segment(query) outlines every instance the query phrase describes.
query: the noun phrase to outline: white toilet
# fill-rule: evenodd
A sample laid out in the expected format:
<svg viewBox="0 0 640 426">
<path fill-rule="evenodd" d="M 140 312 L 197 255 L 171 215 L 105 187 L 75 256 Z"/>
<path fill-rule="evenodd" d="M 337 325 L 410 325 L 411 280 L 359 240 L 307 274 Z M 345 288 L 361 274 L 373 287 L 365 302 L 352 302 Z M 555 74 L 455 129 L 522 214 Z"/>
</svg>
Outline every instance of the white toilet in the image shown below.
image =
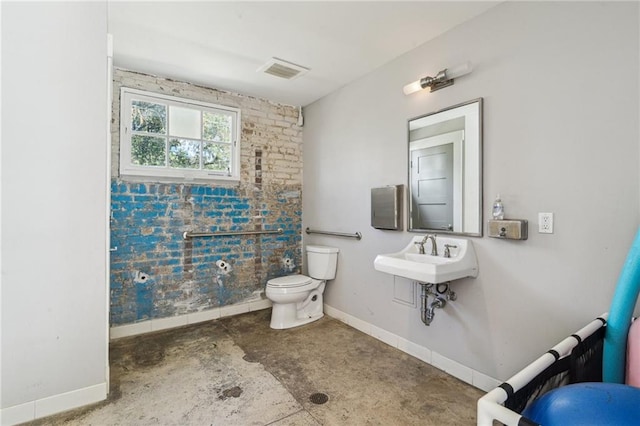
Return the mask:
<svg viewBox="0 0 640 426">
<path fill-rule="evenodd" d="M 266 296 L 272 303 L 272 313 L 270 327 L 274 329 L 286 329 L 309 323 L 319 319 L 323 316 L 323 292 L 325 288 L 326 280 L 330 280 L 335 278 L 339 248 L 323 246 L 306 245 L 308 273 L 310 277 L 303 275 L 292 275 L 272 279 L 267 282 L 266 289 Z"/>
</svg>

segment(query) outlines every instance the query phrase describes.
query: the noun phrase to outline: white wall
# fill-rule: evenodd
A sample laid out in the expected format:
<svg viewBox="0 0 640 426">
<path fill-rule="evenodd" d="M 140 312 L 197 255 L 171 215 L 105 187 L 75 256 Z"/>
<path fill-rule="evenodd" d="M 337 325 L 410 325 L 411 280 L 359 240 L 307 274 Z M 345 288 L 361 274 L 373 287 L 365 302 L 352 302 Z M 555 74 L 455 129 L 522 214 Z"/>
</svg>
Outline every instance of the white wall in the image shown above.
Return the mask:
<svg viewBox="0 0 640 426">
<path fill-rule="evenodd" d="M 107 211 L 106 199 L 107 183 L 107 94 L 106 3 L 12 3 L 2 2 L 2 216 L 1 394 L 2 424 L 11 424 L 103 398 L 106 394 L 107 338 L 106 243 Z"/>
<path fill-rule="evenodd" d="M 639 58 L 638 3 L 507 2 L 389 63 L 370 74 L 305 108 L 303 227 L 364 233 L 361 241 L 307 235 L 304 242 L 334 245 L 341 249 L 337 279 L 328 284 L 325 302 L 331 307 L 428 348 L 452 360 L 502 381 L 565 337 L 608 309 L 618 275 L 639 222 Z M 528 241 L 506 241 L 487 238 L 472 238 L 479 260 L 479 278 L 453 282 L 459 299 L 438 312 L 430 328 L 421 323 L 419 310 L 392 302 L 393 277 L 373 270 L 375 255 L 404 248 L 412 234 L 370 228 L 370 187 L 407 183 L 407 119 L 479 97 L 484 97 L 484 217 L 486 223 L 493 198 L 500 192 L 508 217 L 530 220 Z M 404 96 L 401 88 L 413 79 L 468 60 L 475 64 L 474 72 L 442 91 Z M 550 235 L 537 233 L 537 212 L 555 212 L 555 233 Z"/>
</svg>

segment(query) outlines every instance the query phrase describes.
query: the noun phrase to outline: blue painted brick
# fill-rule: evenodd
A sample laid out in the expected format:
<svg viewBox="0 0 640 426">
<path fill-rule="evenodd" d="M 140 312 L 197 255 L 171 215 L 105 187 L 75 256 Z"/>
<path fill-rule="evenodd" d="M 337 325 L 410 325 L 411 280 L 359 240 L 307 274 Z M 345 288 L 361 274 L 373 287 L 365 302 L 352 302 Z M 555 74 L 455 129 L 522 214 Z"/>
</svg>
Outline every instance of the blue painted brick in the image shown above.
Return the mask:
<svg viewBox="0 0 640 426">
<path fill-rule="evenodd" d="M 210 269 L 211 267 L 211 266 L 207 264 L 201 262 L 196 265 L 195 266 L 196 270 L 203 271 L 201 270 Z"/>
<path fill-rule="evenodd" d="M 125 202 L 123 203 L 131 202 L 133 199 L 134 198 L 130 195 L 118 194 L 114 194 L 116 195 L 112 195 L 111 198 L 112 202 Z"/>
<path fill-rule="evenodd" d="M 156 198 L 151 195 L 145 194 L 137 194 L 133 196 L 133 201 L 142 203 L 145 205 L 150 202 Z"/>
<path fill-rule="evenodd" d="M 129 211 L 117 209 L 113 209 L 111 215 L 114 220 L 120 220 L 125 219 L 129 217 L 131 213 Z"/>
<path fill-rule="evenodd" d="M 128 266 L 128 263 L 126 262 L 113 262 L 113 260 L 110 264 L 110 268 L 113 274 L 113 272 L 116 272 L 121 270 L 125 270 Z"/>
<path fill-rule="evenodd" d="M 141 219 L 154 218 L 158 216 L 158 213 L 153 211 L 140 210 L 136 210 L 132 212 L 132 216 L 136 219 Z"/>
<path fill-rule="evenodd" d="M 184 246 L 184 243 L 181 236 L 180 238 L 180 242 L 174 241 L 170 241 L 172 242 L 165 243 L 164 247 L 168 250 L 173 251 L 178 250 L 182 250 Z"/>
<path fill-rule="evenodd" d="M 119 183 L 118 186 L 117 192 L 120 193 L 124 193 L 128 192 L 128 186 L 124 183 Z"/>
<path fill-rule="evenodd" d="M 124 203 L 122 204 L 122 208 L 129 211 L 141 210 L 145 210 L 148 204 L 149 203 L 137 201 L 129 201 L 131 202 Z"/>
<path fill-rule="evenodd" d="M 204 195 L 206 192 L 206 188 L 202 186 L 193 186 L 191 189 L 191 193 L 193 194 L 200 195 Z"/>
<path fill-rule="evenodd" d="M 145 194 L 147 193 L 147 189 L 145 183 L 133 184 L 133 182 L 130 186 L 129 191 L 134 194 Z"/>
<path fill-rule="evenodd" d="M 127 244 L 132 245 L 144 245 L 148 246 L 155 245 L 158 243 L 158 238 L 154 236 L 133 236 L 129 238 L 128 237 Z"/>
<path fill-rule="evenodd" d="M 244 230 L 255 212 L 256 198 L 240 196 L 240 191 L 229 187 L 202 185 L 139 183 L 125 183 L 113 178 L 111 182 L 113 215 L 111 235 L 112 245 L 119 244 L 118 252 L 112 253 L 111 278 L 111 324 L 124 324 L 150 318 L 162 318 L 178 313 L 175 302 L 184 298 L 184 293 L 176 289 L 187 279 L 194 279 L 197 293 L 212 301 L 208 305 L 217 306 L 235 302 L 245 297 L 261 278 L 256 277 L 245 284 L 236 282 L 238 275 L 216 276 L 215 261 L 221 259 L 232 261 L 234 269 L 253 268 L 255 244 L 262 241 L 262 257 L 265 274 L 281 275 L 280 265 L 270 265 L 283 249 L 298 252 L 301 239 L 300 210 L 289 216 L 283 210 L 268 211 L 270 203 L 263 203 L 260 209 L 269 223 L 264 229 L 284 228 L 287 232 L 281 236 L 282 241 L 275 237 L 216 237 L 190 240 L 192 250 L 185 252 L 186 242 L 181 238 L 184 230 Z M 132 276 L 137 269 L 152 275 L 154 284 L 152 295 L 153 303 L 150 312 L 146 296 L 141 298 Z M 187 260 L 187 256 L 191 256 L 191 275 L 187 276 L 183 262 Z M 141 235 L 141 229 L 152 227 L 152 235 Z M 225 286 L 219 289 L 216 279 Z"/>
</svg>

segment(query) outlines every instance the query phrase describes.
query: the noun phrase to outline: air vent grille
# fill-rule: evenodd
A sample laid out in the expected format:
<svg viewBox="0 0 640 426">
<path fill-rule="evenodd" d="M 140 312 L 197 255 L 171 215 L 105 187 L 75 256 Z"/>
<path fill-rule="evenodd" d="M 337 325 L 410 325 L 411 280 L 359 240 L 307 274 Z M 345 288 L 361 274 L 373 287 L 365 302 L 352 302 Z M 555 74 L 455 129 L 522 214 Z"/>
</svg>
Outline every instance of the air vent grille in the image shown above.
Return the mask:
<svg viewBox="0 0 640 426">
<path fill-rule="evenodd" d="M 281 59 L 275 58 L 271 58 L 267 63 L 258 69 L 258 72 L 262 72 L 281 78 L 290 80 L 298 77 L 309 71 L 309 68 L 303 67 Z"/>
</svg>

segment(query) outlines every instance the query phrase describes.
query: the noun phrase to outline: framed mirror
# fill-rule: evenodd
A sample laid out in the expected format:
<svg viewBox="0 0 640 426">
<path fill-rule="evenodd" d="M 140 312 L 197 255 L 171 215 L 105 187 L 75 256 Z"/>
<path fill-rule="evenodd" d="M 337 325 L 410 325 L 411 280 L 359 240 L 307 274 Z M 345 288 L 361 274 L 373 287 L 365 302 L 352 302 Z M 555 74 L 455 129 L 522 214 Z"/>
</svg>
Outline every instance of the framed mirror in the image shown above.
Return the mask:
<svg viewBox="0 0 640 426">
<path fill-rule="evenodd" d="M 416 232 L 448 233 L 482 237 L 482 97 L 481 98 L 408 120 L 409 167 L 408 188 L 408 230 Z"/>
</svg>

